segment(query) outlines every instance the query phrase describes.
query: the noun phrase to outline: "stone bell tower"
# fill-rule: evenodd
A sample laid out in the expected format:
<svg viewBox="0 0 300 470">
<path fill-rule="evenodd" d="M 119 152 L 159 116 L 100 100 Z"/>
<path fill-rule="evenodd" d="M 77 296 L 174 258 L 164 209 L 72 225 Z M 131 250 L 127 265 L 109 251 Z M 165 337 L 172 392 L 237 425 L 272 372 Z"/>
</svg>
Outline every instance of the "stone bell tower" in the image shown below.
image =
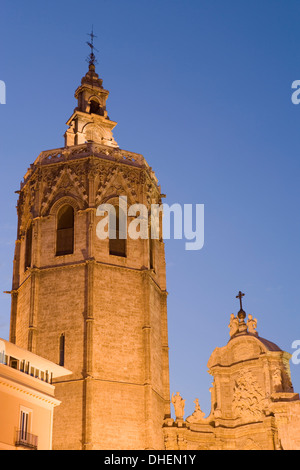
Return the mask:
<svg viewBox="0 0 300 470">
<path fill-rule="evenodd" d="M 107 116 L 106 105 L 108 94 L 96 72 L 92 56 L 87 73 L 74 94 L 79 103 L 68 121 L 64 147 L 42 152 L 28 170 L 20 187 L 18 205 L 18 232 L 15 251 L 12 292 L 10 341 L 71 370 L 74 374 L 55 382 L 57 397 L 63 402 L 54 416 L 53 449 L 164 449 L 162 427 L 164 418 L 170 416 L 167 315 L 167 302 L 164 244 L 162 239 L 123 239 L 118 233 L 115 240 L 97 238 L 96 229 L 99 219 L 96 213 L 99 204 L 110 203 L 118 209 L 118 196 L 126 196 L 128 205 L 142 202 L 149 210 L 152 203 L 161 204 L 162 194 L 154 173 L 142 155 L 121 150 L 113 137 L 112 130 L 117 124 Z"/>
</svg>

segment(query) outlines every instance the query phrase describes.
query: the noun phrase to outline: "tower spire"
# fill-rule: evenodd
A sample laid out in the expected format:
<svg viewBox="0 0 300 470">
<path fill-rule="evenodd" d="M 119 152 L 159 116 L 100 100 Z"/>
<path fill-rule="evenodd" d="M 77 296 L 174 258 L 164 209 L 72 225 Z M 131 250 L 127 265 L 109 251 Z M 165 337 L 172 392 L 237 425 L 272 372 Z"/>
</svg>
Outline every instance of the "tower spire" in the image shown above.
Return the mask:
<svg viewBox="0 0 300 470">
<path fill-rule="evenodd" d="M 94 45 L 95 34 L 92 27 L 91 33 L 89 33 L 90 39 L 87 43 L 90 49 L 90 53 L 87 59 L 89 66 L 89 70 L 81 80 L 81 85 L 76 89 L 75 94 L 78 104 L 72 115 L 67 122 L 68 128 L 65 133 L 65 147 L 84 144 L 88 142 L 94 142 L 113 147 L 119 147 L 113 136 L 112 131 L 117 124 L 116 122 L 110 120 L 106 108 L 106 103 L 109 93 L 102 85 L 103 81 L 95 71 L 95 63 L 97 63 L 94 51 L 97 50 Z"/>
</svg>

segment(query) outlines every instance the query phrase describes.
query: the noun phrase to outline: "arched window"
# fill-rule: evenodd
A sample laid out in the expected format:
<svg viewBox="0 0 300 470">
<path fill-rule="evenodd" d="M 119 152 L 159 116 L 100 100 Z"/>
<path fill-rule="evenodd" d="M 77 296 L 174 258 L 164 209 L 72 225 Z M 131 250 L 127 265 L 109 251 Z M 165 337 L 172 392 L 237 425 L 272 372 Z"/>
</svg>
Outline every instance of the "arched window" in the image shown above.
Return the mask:
<svg viewBox="0 0 300 470">
<path fill-rule="evenodd" d="M 61 255 L 72 254 L 74 249 L 74 208 L 70 205 L 63 205 L 59 210 L 57 216 L 57 225 L 56 248 L 56 255 Z"/>
<path fill-rule="evenodd" d="M 32 243 L 32 226 L 31 222 L 28 228 L 27 227 L 25 242 L 25 262 L 24 267 L 25 271 L 28 267 L 31 267 L 31 263 Z"/>
<path fill-rule="evenodd" d="M 126 257 L 126 231 L 127 225 L 125 221 L 126 214 L 121 210 L 117 204 L 115 207 L 115 214 L 116 218 L 115 225 L 115 238 L 114 238 L 113 224 L 111 218 L 109 225 L 110 229 L 109 234 L 109 251 L 110 255 L 114 255 L 119 256 Z M 115 216 L 113 210 L 109 216 L 110 218 Z"/>
<path fill-rule="evenodd" d="M 60 337 L 59 348 L 59 364 L 60 366 L 64 366 L 65 356 L 65 335 L 63 334 L 62 333 Z"/>
</svg>

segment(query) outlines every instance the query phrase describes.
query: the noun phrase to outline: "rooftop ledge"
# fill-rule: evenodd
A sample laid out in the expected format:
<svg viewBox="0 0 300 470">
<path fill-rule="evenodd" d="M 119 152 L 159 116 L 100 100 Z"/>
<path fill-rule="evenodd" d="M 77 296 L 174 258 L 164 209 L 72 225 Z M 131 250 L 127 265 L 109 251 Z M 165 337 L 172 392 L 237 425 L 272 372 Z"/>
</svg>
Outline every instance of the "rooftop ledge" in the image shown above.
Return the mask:
<svg viewBox="0 0 300 470">
<path fill-rule="evenodd" d="M 71 371 L 48 360 L 16 345 L 12 343 L 0 338 L 0 363 L 44 381 L 48 383 L 52 383 L 52 378 L 60 377 L 72 374 Z"/>
</svg>

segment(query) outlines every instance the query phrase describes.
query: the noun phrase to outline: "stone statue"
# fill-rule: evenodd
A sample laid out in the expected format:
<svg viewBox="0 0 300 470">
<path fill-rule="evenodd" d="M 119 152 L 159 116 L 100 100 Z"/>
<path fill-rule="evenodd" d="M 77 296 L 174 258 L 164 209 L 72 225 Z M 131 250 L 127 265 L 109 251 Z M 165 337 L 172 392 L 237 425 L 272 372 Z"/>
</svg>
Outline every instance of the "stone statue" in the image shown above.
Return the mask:
<svg viewBox="0 0 300 470">
<path fill-rule="evenodd" d="M 173 392 L 172 398 L 171 400 L 174 406 L 176 419 L 183 419 L 184 414 L 185 400 L 183 400 L 178 391 L 175 396 Z"/>
<path fill-rule="evenodd" d="M 199 399 L 195 399 L 194 404 L 195 402 L 195 409 L 192 415 L 187 418 L 186 421 L 191 423 L 200 421 L 201 420 L 204 418 L 205 414 L 201 409 L 199 403 Z"/>
<path fill-rule="evenodd" d="M 230 317 L 230 322 L 228 326 L 230 329 L 230 333 L 229 331 L 230 337 L 231 337 L 237 333 L 239 329 L 239 321 L 237 317 L 232 313 Z"/>
<path fill-rule="evenodd" d="M 250 313 L 248 316 L 247 326 L 248 328 L 248 332 L 254 334 L 258 335 L 258 332 L 256 331 L 257 325 L 257 319 L 253 319 L 252 315 Z"/>
</svg>

